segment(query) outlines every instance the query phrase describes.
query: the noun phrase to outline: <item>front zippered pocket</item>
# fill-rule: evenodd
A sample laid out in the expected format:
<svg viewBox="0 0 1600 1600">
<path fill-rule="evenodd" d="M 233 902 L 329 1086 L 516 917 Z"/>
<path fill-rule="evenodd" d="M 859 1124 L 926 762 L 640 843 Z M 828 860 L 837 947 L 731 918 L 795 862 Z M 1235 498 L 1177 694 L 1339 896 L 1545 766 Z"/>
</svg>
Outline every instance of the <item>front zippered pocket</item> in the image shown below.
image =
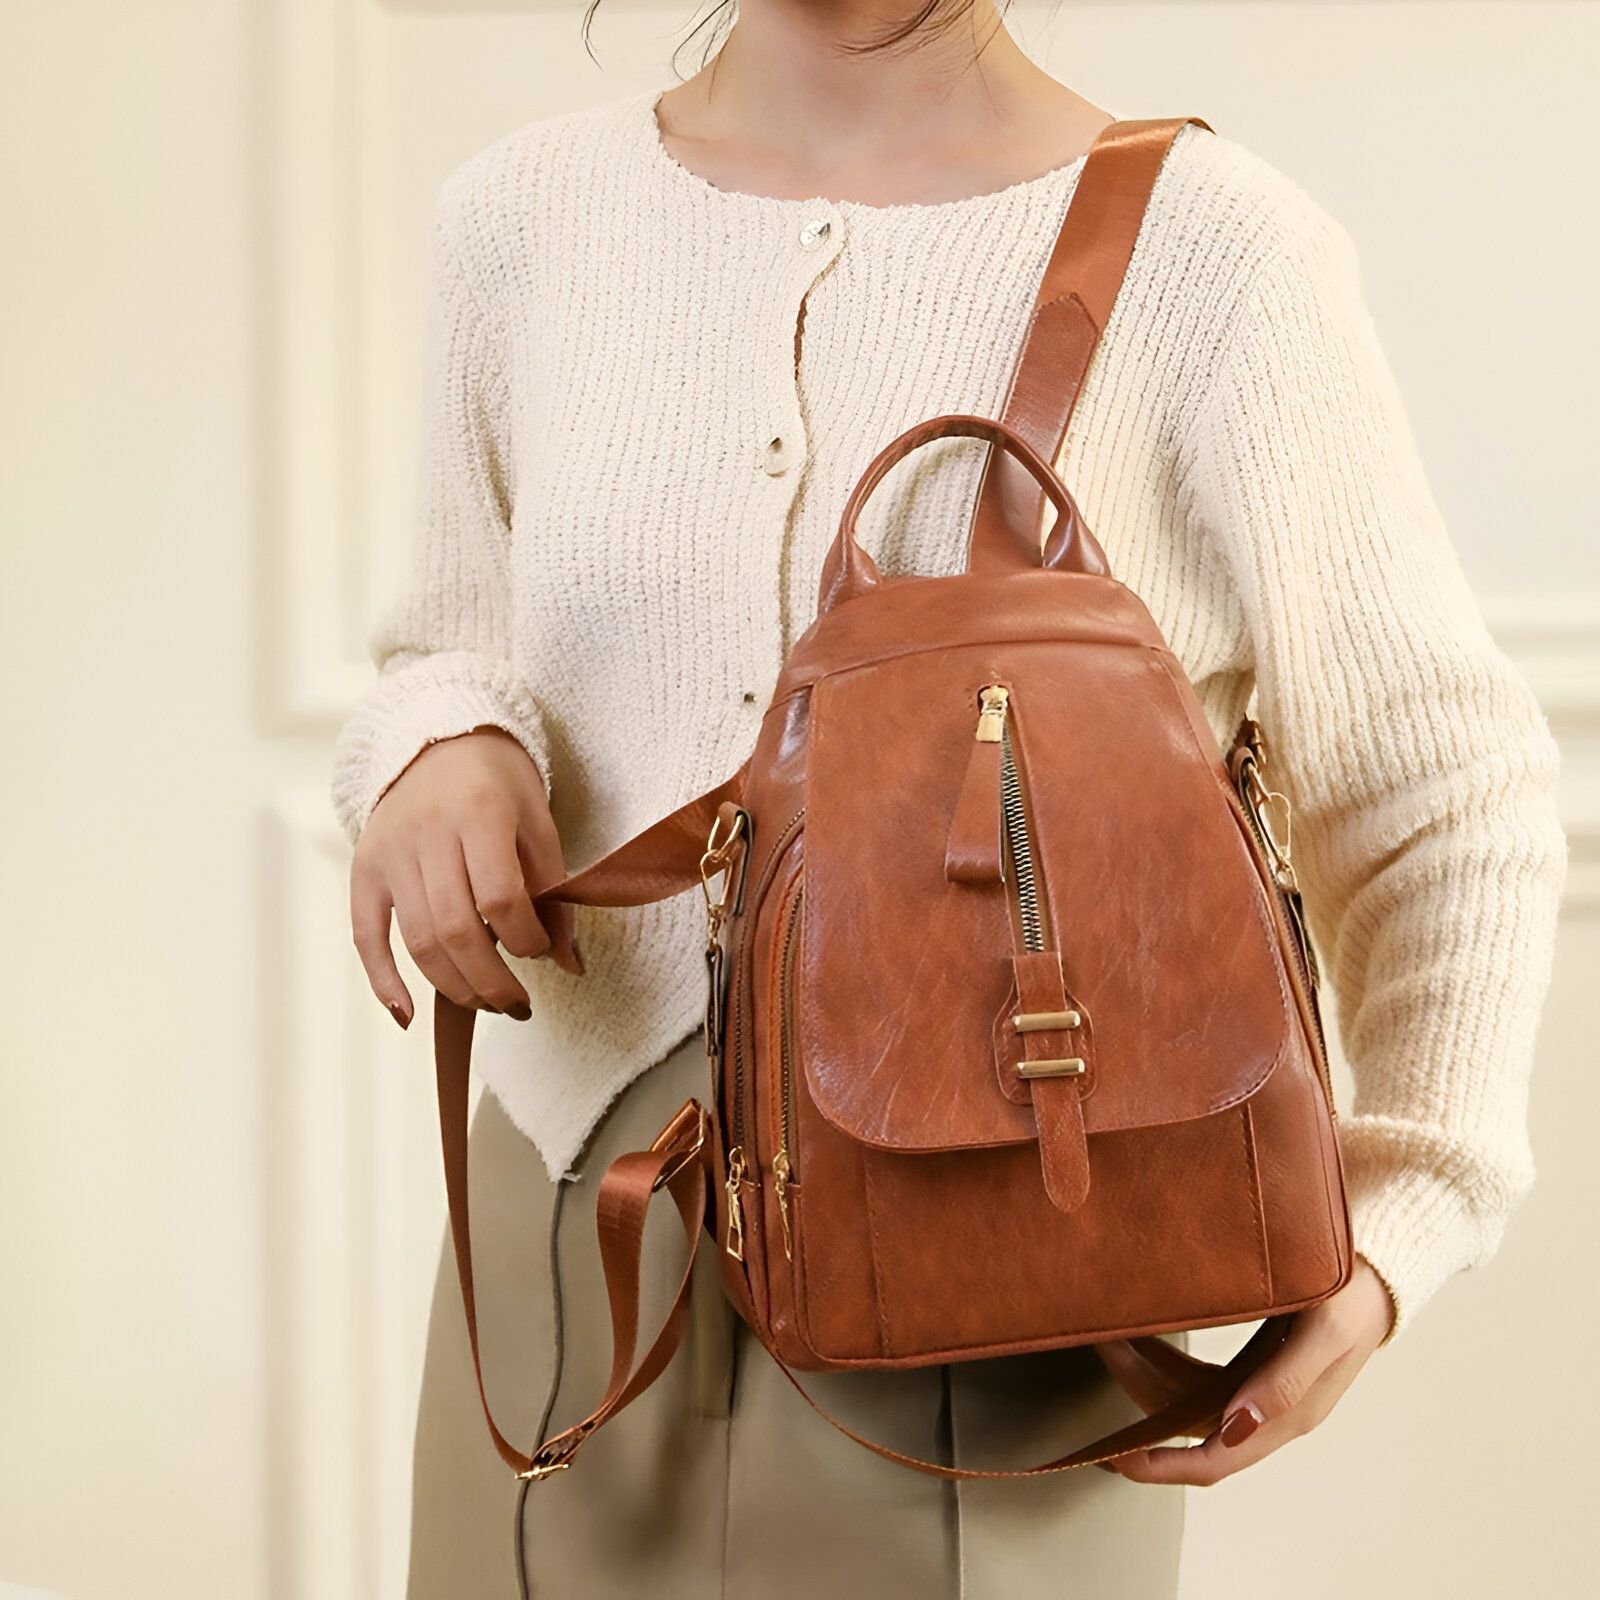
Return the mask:
<svg viewBox="0 0 1600 1600">
<path fill-rule="evenodd" d="M 747 1090 L 746 1036 L 748 1032 L 748 1010 L 750 951 L 751 940 L 742 928 L 739 944 L 735 952 L 733 979 L 736 989 L 730 1024 L 729 1054 L 732 1059 L 732 1127 L 734 1146 L 741 1147 L 746 1143 L 748 1131 L 746 1110 Z M 780 831 L 749 898 L 751 906 L 759 906 L 794 837 L 805 819 L 802 810 L 793 815 Z"/>
<path fill-rule="evenodd" d="M 730 985 L 731 999 L 726 1054 L 731 1062 L 730 1129 L 732 1141 L 726 1157 L 725 1187 L 728 1213 L 728 1230 L 724 1248 L 735 1260 L 744 1260 L 744 1219 L 741 1186 L 752 1173 L 759 1175 L 759 1154 L 753 1167 L 746 1152 L 749 1141 L 749 1071 L 747 1041 L 751 1029 L 749 983 L 755 918 L 748 923 L 741 922 L 734 950 Z M 748 901 L 758 907 L 804 822 L 804 809 L 790 817 L 776 838 Z"/>
<path fill-rule="evenodd" d="M 1000 743 L 1000 805 L 1005 847 L 1001 872 L 1009 888 L 1024 948 L 1031 953 L 1046 949 L 1047 916 L 1042 899 L 1027 792 L 1017 758 L 1013 733 L 1011 691 L 1002 684 L 990 684 L 979 690 L 979 715 L 975 738 L 978 743 Z"/>
<path fill-rule="evenodd" d="M 785 912 L 778 947 L 777 1024 L 779 1040 L 779 1144 L 771 1164 L 775 1197 L 780 1213 L 785 1257 L 792 1260 L 793 1247 L 788 1188 L 797 1178 L 794 1109 L 797 1044 L 796 1032 L 795 973 L 804 900 L 804 883 L 797 884 Z"/>
<path fill-rule="evenodd" d="M 1032 839 L 1010 732 L 1008 727 L 1003 736 L 1001 792 L 1013 892 L 1021 925 L 1024 947 L 1031 952 L 1041 952 L 1045 946 Z"/>
</svg>

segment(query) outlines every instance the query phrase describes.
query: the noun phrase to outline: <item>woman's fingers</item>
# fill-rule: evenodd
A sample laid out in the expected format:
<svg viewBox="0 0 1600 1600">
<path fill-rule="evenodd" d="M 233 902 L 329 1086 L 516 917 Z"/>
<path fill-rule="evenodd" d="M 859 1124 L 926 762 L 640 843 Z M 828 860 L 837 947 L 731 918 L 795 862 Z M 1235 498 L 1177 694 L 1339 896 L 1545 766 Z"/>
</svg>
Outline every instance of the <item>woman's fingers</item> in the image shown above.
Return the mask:
<svg viewBox="0 0 1600 1600">
<path fill-rule="evenodd" d="M 1132 1341 L 1121 1339 L 1095 1344 L 1095 1350 L 1111 1375 L 1147 1414 L 1160 1410 L 1183 1394 L 1188 1386 L 1179 1375 L 1164 1362 L 1153 1362 Z"/>
<path fill-rule="evenodd" d="M 531 1013 L 527 994 L 500 955 L 475 902 L 460 837 L 452 830 L 423 835 L 418 854 L 418 867 L 427 904 L 431 938 L 436 957 L 441 952 L 468 988 L 469 1002 L 525 1020 Z"/>
<path fill-rule="evenodd" d="M 548 838 L 532 836 L 519 830 L 517 837 L 517 851 L 523 877 L 530 893 L 558 882 L 565 876 L 564 864 L 553 824 L 539 832 L 548 834 Z M 545 949 L 558 967 L 574 976 L 582 975 L 583 966 L 576 942 L 574 906 L 557 902 L 535 907 L 546 941 Z"/>
<path fill-rule="evenodd" d="M 1347 1328 L 1323 1306 L 1296 1317 L 1285 1340 L 1278 1350 L 1241 1384 L 1225 1412 L 1220 1432 L 1227 1444 L 1239 1444 L 1260 1426 L 1288 1418 L 1300 1408 L 1314 1385 L 1353 1345 Z"/>
<path fill-rule="evenodd" d="M 1300 1437 L 1324 1420 L 1352 1381 L 1362 1362 L 1354 1351 L 1329 1366 L 1309 1386 L 1297 1407 L 1272 1421 L 1257 1425 L 1242 1437 L 1227 1443 L 1220 1429 L 1194 1447 L 1162 1446 L 1116 1459 L 1113 1468 L 1132 1480 L 1149 1483 L 1201 1487 L 1211 1486 L 1261 1460 L 1293 1439 Z"/>
<path fill-rule="evenodd" d="M 551 942 L 531 900 L 516 842 L 514 822 L 502 827 L 491 818 L 463 830 L 461 845 L 470 884 L 470 894 L 477 911 L 504 949 L 520 957 L 531 958 L 546 954 Z"/>
<path fill-rule="evenodd" d="M 461 1006 L 475 1006 L 477 998 L 470 984 L 455 965 L 433 928 L 432 917 L 420 867 L 416 860 L 401 860 L 391 862 L 391 885 L 395 919 L 406 947 L 425 979 L 437 990 Z"/>
<path fill-rule="evenodd" d="M 575 935 L 575 907 L 565 904 L 558 904 L 542 911 L 550 943 L 550 954 L 556 965 L 573 976 L 582 976 L 584 968 Z"/>
<path fill-rule="evenodd" d="M 353 938 L 374 994 L 388 1009 L 402 1029 L 408 1028 L 414 1016 L 414 1005 L 394 958 L 390 937 L 393 902 L 386 884 L 357 869 L 351 876 L 350 903 Z"/>
<path fill-rule="evenodd" d="M 525 1020 L 532 1014 L 527 993 L 506 958 L 549 956 L 572 974 L 583 971 L 573 936 L 573 910 L 535 904 L 533 894 L 563 878 L 561 845 L 538 766 L 510 734 L 486 727 L 434 740 L 420 751 L 380 795 L 357 840 L 351 880 L 352 929 L 374 991 L 404 1027 L 415 1010 L 389 946 L 392 921 L 432 986 L 459 1004 L 499 1011 Z"/>
<path fill-rule="evenodd" d="M 1395 1307 L 1383 1279 L 1366 1259 L 1358 1254 L 1349 1280 L 1327 1300 L 1296 1316 L 1283 1345 L 1234 1392 L 1217 1430 L 1195 1448 L 1163 1447 L 1119 1456 L 1109 1467 L 1136 1481 L 1208 1486 L 1255 1462 L 1321 1423 L 1392 1328 Z"/>
<path fill-rule="evenodd" d="M 1243 1383 L 1228 1404 L 1219 1428 L 1196 1447 L 1158 1447 L 1116 1459 L 1115 1469 L 1135 1481 L 1207 1486 L 1249 1465 L 1320 1422 L 1366 1357 L 1353 1351 L 1345 1324 L 1320 1306 L 1295 1318 L 1284 1344 Z"/>
</svg>

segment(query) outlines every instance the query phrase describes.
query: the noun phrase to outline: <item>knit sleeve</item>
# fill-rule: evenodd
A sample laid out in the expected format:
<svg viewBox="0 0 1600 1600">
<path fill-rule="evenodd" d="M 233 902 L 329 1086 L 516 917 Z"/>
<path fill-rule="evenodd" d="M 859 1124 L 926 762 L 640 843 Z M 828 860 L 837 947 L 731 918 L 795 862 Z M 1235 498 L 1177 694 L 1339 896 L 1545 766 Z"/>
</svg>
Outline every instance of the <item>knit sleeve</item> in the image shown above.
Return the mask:
<svg viewBox="0 0 1600 1600">
<path fill-rule="evenodd" d="M 509 569 L 514 475 L 510 431 L 511 396 L 504 337 L 484 309 L 483 293 L 464 268 L 459 238 L 462 206 L 455 186 L 447 184 L 436 211 L 427 343 L 427 373 L 414 553 L 409 583 L 373 631 L 368 645 L 379 676 L 337 737 L 332 784 L 334 810 L 352 842 L 385 790 L 427 744 L 481 727 L 498 727 L 517 739 L 549 781 L 548 745 L 539 707 L 516 671 Z"/>
<path fill-rule="evenodd" d="M 1330 976 L 1355 1098 L 1339 1129 L 1357 1247 L 1394 1296 L 1397 1331 L 1452 1273 L 1491 1257 L 1509 1214 L 1534 1179 L 1525 1115 L 1536 1028 L 1547 985 L 1567 851 L 1554 806 L 1557 749 L 1528 685 L 1491 641 L 1429 489 L 1395 382 L 1364 299 L 1356 250 L 1346 230 L 1307 198 L 1257 265 L 1196 422 L 1188 466 L 1192 512 L 1237 583 L 1253 643 L 1259 716 L 1269 739 L 1274 779 L 1294 805 L 1293 849 L 1314 938 Z"/>
</svg>

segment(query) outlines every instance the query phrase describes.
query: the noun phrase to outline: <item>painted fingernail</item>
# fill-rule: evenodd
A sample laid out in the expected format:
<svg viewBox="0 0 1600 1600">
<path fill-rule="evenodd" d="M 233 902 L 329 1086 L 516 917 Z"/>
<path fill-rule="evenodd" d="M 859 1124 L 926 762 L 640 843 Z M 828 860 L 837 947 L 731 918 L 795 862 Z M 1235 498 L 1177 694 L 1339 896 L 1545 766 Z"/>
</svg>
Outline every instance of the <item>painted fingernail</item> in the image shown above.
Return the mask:
<svg viewBox="0 0 1600 1600">
<path fill-rule="evenodd" d="M 530 1005 L 525 1001 L 506 1007 L 506 1014 L 516 1020 L 524 1022 L 531 1020 L 532 1013 Z"/>
<path fill-rule="evenodd" d="M 1234 1447 L 1244 1442 L 1255 1432 L 1264 1420 L 1262 1413 L 1253 1404 L 1247 1403 L 1232 1411 L 1224 1418 L 1220 1431 L 1220 1439 L 1225 1446 Z"/>
<path fill-rule="evenodd" d="M 399 1027 L 403 1030 L 408 1029 L 411 1018 L 398 1003 L 388 1002 L 388 1009 Z"/>
</svg>

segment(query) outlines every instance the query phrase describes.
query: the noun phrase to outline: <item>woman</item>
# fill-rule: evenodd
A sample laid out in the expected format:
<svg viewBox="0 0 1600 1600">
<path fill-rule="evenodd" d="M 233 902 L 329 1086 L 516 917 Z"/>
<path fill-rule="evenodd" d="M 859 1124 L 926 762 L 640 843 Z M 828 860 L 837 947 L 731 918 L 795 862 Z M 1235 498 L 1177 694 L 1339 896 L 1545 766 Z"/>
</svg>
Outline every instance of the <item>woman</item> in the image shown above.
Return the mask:
<svg viewBox="0 0 1600 1600">
<path fill-rule="evenodd" d="M 596 1175 L 702 1086 L 699 906 L 688 896 L 645 910 L 538 919 L 528 895 L 731 772 L 747 752 L 781 659 L 813 613 L 819 564 L 847 492 L 880 444 L 936 412 L 997 414 L 1042 266 L 1104 112 L 1033 67 L 983 0 L 937 0 L 923 9 L 747 0 L 713 65 L 678 87 L 531 124 L 473 158 L 444 185 L 437 217 L 431 401 L 418 562 L 411 587 L 374 642 L 381 678 L 340 739 L 335 801 L 354 840 L 353 924 L 374 990 L 404 1028 L 414 1007 L 389 950 L 391 917 L 428 981 L 485 1013 L 479 1059 L 490 1090 L 474 1125 L 475 1215 L 490 1393 L 520 1438 L 538 1438 L 580 1415 L 599 1393 L 609 1343 L 592 1226 Z M 1005 1596 L 1174 1592 L 1182 1486 L 1237 1473 L 1320 1422 L 1369 1356 L 1457 1269 L 1486 1259 L 1531 1175 L 1523 1105 L 1565 857 L 1551 799 L 1555 750 L 1528 690 L 1488 641 L 1440 522 L 1364 303 L 1349 236 L 1294 183 L 1228 139 L 1191 126 L 1175 142 L 1066 442 L 1063 467 L 1117 574 L 1149 604 L 1225 741 L 1254 690 L 1297 815 L 1297 853 L 1358 1088 L 1341 1133 L 1360 1260 L 1348 1287 L 1299 1319 L 1284 1350 L 1236 1395 L 1216 1436 L 1043 1482 L 954 1485 L 908 1473 L 843 1442 L 803 1408 L 706 1280 L 686 1349 L 660 1384 L 589 1446 L 580 1467 L 519 1498 L 481 1431 L 451 1266 L 442 1267 L 419 1422 L 411 1595 L 658 1594 Z M 1091 1355 L 1071 1353 L 817 1383 L 825 1399 L 881 1439 L 965 1464 L 1019 1462 L 1108 1426 L 1123 1401 Z M 955 440 L 917 454 L 869 505 L 863 542 L 890 570 L 954 571 L 982 449 Z M 1142 1401 L 1160 1399 L 1158 1376 L 1134 1372 Z"/>
</svg>

